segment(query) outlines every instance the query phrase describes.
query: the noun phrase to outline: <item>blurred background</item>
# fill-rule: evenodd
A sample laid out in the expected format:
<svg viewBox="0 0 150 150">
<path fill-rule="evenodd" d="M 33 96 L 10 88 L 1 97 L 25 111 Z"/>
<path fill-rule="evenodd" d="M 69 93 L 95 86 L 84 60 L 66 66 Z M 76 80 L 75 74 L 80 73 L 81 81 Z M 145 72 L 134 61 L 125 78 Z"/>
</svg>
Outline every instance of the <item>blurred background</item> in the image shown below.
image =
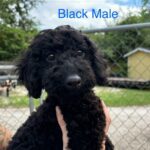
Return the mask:
<svg viewBox="0 0 150 150">
<path fill-rule="evenodd" d="M 17 80 L 17 75 L 14 70 L 17 59 L 21 53 L 27 50 L 28 46 L 36 34 L 41 30 L 49 28 L 54 28 L 60 25 L 68 24 L 84 32 L 91 40 L 95 42 L 97 46 L 103 53 L 108 63 L 108 69 L 109 75 L 107 84 L 103 86 L 94 88 L 95 93 L 104 100 L 107 106 L 109 106 L 112 119 L 112 123 L 108 134 L 109 134 L 117 150 L 150 150 L 150 1 L 148 0 L 95 0 L 91 2 L 90 0 L 83 1 L 79 0 L 75 0 L 71 2 L 68 0 L 27 0 L 1 0 L 0 3 L 0 125 L 7 126 L 14 134 L 19 126 L 25 121 L 32 111 L 41 104 L 46 94 L 43 92 L 40 99 L 35 100 L 29 97 L 26 89 Z M 84 8 L 90 11 L 93 8 L 100 8 L 106 10 L 111 9 L 119 12 L 119 18 L 115 19 L 58 19 L 57 14 L 57 8 L 69 8 L 73 10 Z"/>
</svg>

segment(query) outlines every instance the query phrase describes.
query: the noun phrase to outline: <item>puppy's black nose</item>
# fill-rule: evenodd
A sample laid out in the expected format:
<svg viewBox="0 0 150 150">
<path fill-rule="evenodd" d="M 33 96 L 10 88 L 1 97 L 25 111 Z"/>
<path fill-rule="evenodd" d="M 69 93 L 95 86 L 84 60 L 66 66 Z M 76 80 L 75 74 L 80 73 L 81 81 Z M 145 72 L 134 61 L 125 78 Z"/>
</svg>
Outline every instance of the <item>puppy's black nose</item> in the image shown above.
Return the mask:
<svg viewBox="0 0 150 150">
<path fill-rule="evenodd" d="M 66 82 L 67 86 L 71 87 L 75 87 L 80 86 L 81 82 L 81 77 L 77 75 L 70 75 L 72 76 L 68 76 L 68 79 L 67 77 Z"/>
</svg>

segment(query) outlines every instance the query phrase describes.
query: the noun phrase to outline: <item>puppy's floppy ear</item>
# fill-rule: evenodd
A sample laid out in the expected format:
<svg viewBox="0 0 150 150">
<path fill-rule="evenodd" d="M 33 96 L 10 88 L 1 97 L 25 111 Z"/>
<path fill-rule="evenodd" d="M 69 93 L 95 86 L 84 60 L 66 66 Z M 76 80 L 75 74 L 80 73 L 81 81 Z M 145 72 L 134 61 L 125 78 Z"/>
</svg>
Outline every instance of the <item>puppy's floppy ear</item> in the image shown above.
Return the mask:
<svg viewBox="0 0 150 150">
<path fill-rule="evenodd" d="M 102 85 L 106 83 L 107 79 L 107 75 L 106 68 L 107 70 L 107 65 L 106 61 L 100 53 L 96 52 L 95 51 L 94 58 L 95 56 L 93 64 L 93 69 L 95 73 L 97 82 L 98 85 Z"/>
<path fill-rule="evenodd" d="M 31 96 L 35 98 L 39 98 L 41 94 L 42 88 L 42 83 L 40 73 L 40 64 L 38 62 L 34 61 L 34 59 L 32 57 L 32 52 L 30 51 L 25 52 L 22 56 L 22 57 L 19 61 L 17 65 L 17 71 L 19 78 L 18 76 L 19 81 L 21 81 L 26 87 L 29 93 L 29 96 Z"/>
<path fill-rule="evenodd" d="M 107 67 L 107 65 L 106 61 L 97 49 L 94 43 L 91 41 L 85 36 L 85 40 L 88 46 L 90 52 L 91 58 L 91 62 L 93 70 L 95 74 L 96 80 L 98 85 L 102 85 L 106 83 L 107 75 L 106 71 Z"/>
</svg>

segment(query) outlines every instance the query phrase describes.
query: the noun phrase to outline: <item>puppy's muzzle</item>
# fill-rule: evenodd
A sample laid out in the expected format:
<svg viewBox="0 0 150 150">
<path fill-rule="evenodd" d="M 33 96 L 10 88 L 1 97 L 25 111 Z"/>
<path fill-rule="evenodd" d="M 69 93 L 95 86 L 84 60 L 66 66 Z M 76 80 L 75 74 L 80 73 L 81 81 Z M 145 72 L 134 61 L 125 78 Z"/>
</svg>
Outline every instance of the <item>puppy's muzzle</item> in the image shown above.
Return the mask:
<svg viewBox="0 0 150 150">
<path fill-rule="evenodd" d="M 66 86 L 69 88 L 75 88 L 80 86 L 81 84 L 81 77 L 78 75 L 71 75 L 67 77 L 66 82 Z"/>
</svg>

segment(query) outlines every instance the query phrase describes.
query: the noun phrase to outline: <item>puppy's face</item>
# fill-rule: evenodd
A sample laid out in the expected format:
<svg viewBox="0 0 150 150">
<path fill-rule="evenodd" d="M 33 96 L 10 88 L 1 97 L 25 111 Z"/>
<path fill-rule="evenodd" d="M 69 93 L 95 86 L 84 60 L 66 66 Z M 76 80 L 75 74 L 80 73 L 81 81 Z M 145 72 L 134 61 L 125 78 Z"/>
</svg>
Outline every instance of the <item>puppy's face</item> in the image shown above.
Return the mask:
<svg viewBox="0 0 150 150">
<path fill-rule="evenodd" d="M 49 30 L 41 32 L 34 40 L 30 46 L 29 49 L 24 56 L 20 64 L 18 65 L 19 69 L 19 79 L 24 83 L 28 90 L 30 95 L 36 98 L 40 97 L 41 93 L 41 89 L 45 89 L 49 95 L 53 95 L 51 94 L 60 95 L 64 94 L 69 95 L 76 95 L 85 92 L 93 87 L 96 83 L 101 84 L 105 81 L 105 68 L 106 66 L 102 57 L 97 53 L 96 49 L 92 43 L 87 37 L 83 35 L 78 31 L 68 26 L 62 26 L 53 30 Z"/>
</svg>

